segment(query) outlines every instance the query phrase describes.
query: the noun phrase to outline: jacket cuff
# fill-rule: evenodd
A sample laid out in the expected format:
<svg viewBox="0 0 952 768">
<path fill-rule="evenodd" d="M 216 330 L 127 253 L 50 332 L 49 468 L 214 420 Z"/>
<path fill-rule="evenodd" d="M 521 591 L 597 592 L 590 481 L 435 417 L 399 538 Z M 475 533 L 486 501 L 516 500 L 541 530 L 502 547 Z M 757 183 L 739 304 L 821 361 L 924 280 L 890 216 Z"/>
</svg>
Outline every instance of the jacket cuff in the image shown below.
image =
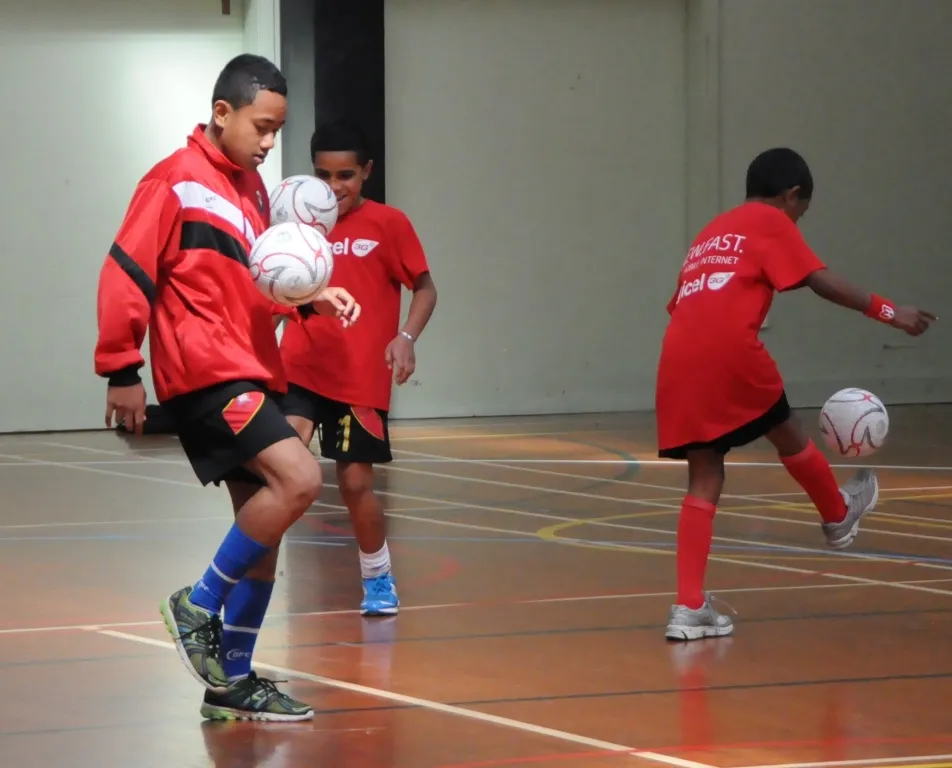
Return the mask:
<svg viewBox="0 0 952 768">
<path fill-rule="evenodd" d="M 138 372 L 139 365 L 133 364 L 120 370 L 107 374 L 108 386 L 113 387 L 124 387 L 136 385 L 141 382 L 141 378 Z"/>
</svg>

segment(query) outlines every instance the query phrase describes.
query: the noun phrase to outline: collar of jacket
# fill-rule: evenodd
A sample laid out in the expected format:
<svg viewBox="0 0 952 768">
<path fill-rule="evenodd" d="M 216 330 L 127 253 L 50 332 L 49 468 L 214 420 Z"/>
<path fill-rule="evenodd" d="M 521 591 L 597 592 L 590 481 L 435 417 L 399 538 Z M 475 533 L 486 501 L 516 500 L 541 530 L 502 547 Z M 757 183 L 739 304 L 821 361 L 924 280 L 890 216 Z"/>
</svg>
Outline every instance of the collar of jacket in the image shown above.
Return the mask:
<svg viewBox="0 0 952 768">
<path fill-rule="evenodd" d="M 237 175 L 245 171 L 244 169 L 234 163 L 226 157 L 222 151 L 211 143 L 205 133 L 208 124 L 198 124 L 188 139 L 188 143 L 201 151 L 216 168 L 223 172 Z"/>
</svg>

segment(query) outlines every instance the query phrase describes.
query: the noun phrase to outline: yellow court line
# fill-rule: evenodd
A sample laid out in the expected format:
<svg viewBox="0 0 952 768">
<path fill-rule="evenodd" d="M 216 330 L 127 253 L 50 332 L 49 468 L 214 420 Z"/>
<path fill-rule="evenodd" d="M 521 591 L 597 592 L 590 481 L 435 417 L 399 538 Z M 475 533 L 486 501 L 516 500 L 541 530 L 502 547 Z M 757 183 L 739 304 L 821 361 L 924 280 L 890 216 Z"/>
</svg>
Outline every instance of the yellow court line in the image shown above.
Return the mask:
<svg viewBox="0 0 952 768">
<path fill-rule="evenodd" d="M 676 555 L 676 551 L 645 547 L 624 543 L 580 541 L 564 538 L 558 534 L 564 531 L 590 524 L 609 523 L 617 521 L 648 517 L 657 514 L 654 510 L 645 512 L 630 513 L 594 518 L 565 521 L 538 529 L 533 535 L 543 540 L 561 543 L 588 549 L 632 552 L 635 553 L 672 556 Z M 731 553 L 723 555 L 734 560 L 769 561 L 800 561 L 827 562 L 835 556 L 842 564 L 869 564 L 866 558 L 841 558 L 837 552 L 832 551 L 828 553 L 801 555 L 766 552 L 755 554 L 739 554 Z M 876 561 L 897 564 L 907 564 L 910 560 L 893 558 L 886 555 L 876 555 Z M 768 542 L 751 541 L 749 545 L 768 544 Z M 659 530 L 659 534 L 671 534 L 671 532 Z M 723 540 L 722 537 L 714 536 L 713 541 Z M 718 559 L 718 555 L 711 555 L 712 560 Z"/>
<path fill-rule="evenodd" d="M 806 515 L 816 515 L 816 510 L 811 502 L 782 502 L 776 503 L 764 500 L 764 502 L 735 505 L 719 505 L 718 510 L 727 513 L 782 510 L 802 513 Z M 952 530 L 952 521 L 941 520 L 937 519 L 933 521 L 921 520 L 909 520 L 904 515 L 881 512 L 877 509 L 873 514 L 873 519 L 880 519 L 897 525 L 928 530 Z M 952 492 L 936 495 L 922 495 L 880 498 L 879 505 L 893 502 L 932 499 L 952 499 Z M 665 507 L 660 509 L 656 508 L 650 514 L 661 516 L 667 514 L 677 514 L 681 510 L 671 507 Z M 886 534 L 891 531 L 877 531 Z M 647 506 L 652 502 L 644 502 Z"/>
<path fill-rule="evenodd" d="M 898 525 L 925 529 L 952 530 L 952 521 L 938 519 L 934 520 L 911 520 L 900 514 L 881 512 L 877 509 L 873 514 L 873 519 L 888 521 Z M 935 499 L 945 500 L 952 499 L 952 492 L 933 495 L 910 495 L 884 498 L 880 496 L 879 505 L 887 504 L 896 502 Z M 815 515 L 816 511 L 812 503 L 789 503 L 767 508 L 780 508 Z M 719 508 L 725 512 L 763 510 L 764 506 L 754 507 L 747 505 L 725 506 Z M 888 534 L 890 531 L 880 531 Z"/>
</svg>

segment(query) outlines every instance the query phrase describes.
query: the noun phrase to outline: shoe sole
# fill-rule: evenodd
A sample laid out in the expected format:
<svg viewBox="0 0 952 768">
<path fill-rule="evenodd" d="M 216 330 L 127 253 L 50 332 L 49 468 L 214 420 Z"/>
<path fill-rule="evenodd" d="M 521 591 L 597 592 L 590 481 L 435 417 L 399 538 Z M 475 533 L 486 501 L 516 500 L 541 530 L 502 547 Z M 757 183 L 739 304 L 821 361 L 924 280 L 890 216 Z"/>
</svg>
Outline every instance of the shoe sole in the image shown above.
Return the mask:
<svg viewBox="0 0 952 768">
<path fill-rule="evenodd" d="M 847 534 L 843 537 L 834 541 L 828 541 L 829 546 L 835 550 L 840 550 L 845 549 L 852 545 L 858 533 L 861 522 L 865 516 L 873 511 L 878 503 L 879 491 L 879 486 L 878 477 L 874 476 L 874 488 L 873 497 L 871 503 L 865 508 Z"/>
<path fill-rule="evenodd" d="M 216 721 L 245 721 L 268 722 L 300 722 L 314 719 L 314 710 L 302 714 L 296 715 L 286 713 L 282 714 L 263 712 L 259 713 L 221 707 L 210 707 L 203 704 L 200 711 L 202 716 L 206 719 Z"/>
<path fill-rule="evenodd" d="M 393 608 L 373 609 L 361 609 L 359 613 L 363 616 L 391 616 L 399 614 L 399 607 L 391 607 Z"/>
<path fill-rule="evenodd" d="M 172 613 L 170 602 L 171 596 L 162 600 L 160 604 L 160 612 L 167 630 L 172 640 L 180 659 L 191 676 L 205 688 L 216 693 L 225 693 L 228 689 L 228 684 L 217 685 L 203 678 L 193 666 L 186 652 L 178 631 L 176 622 Z"/>
<path fill-rule="evenodd" d="M 730 636 L 733 632 L 733 624 L 726 627 L 702 626 L 693 627 L 669 625 L 666 630 L 665 636 L 667 640 L 682 641 L 690 641 L 703 639 Z"/>
</svg>

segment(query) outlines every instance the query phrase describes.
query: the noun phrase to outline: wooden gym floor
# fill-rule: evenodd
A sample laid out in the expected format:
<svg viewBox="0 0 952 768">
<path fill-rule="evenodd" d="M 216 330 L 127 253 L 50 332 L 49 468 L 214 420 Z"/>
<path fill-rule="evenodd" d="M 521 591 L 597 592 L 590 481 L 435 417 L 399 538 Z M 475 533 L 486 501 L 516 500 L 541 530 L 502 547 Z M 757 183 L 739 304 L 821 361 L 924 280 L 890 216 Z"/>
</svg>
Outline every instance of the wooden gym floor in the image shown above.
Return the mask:
<svg viewBox="0 0 952 768">
<path fill-rule="evenodd" d="M 182 667 L 156 614 L 160 597 L 200 576 L 227 526 L 230 512 L 224 491 L 199 488 L 172 437 L 127 440 L 109 432 L 0 437 L 2 573 L 0 747 L 3 765 L 45 768 L 129 767 L 446 768 L 509 766 L 734 768 L 756 766 L 952 766 L 952 407 L 893 407 L 891 443 L 869 462 L 881 466 L 882 501 L 852 549 L 841 555 L 824 549 L 815 514 L 763 444 L 732 454 L 726 497 L 719 511 L 708 586 L 737 613 L 734 637 L 688 644 L 667 644 L 662 634 L 674 584 L 673 534 L 685 476 L 683 466 L 654 459 L 652 416 L 645 414 L 398 423 L 394 429 L 397 462 L 379 475 L 389 512 L 391 546 L 405 608 L 397 619 L 362 619 L 354 610 L 360 598 L 356 552 L 329 466 L 323 500 L 289 533 L 273 606 L 255 657 L 260 667 L 319 708 L 313 722 L 289 725 L 207 724 L 197 714 L 202 692 Z M 815 433 L 815 411 L 803 417 Z"/>
</svg>

